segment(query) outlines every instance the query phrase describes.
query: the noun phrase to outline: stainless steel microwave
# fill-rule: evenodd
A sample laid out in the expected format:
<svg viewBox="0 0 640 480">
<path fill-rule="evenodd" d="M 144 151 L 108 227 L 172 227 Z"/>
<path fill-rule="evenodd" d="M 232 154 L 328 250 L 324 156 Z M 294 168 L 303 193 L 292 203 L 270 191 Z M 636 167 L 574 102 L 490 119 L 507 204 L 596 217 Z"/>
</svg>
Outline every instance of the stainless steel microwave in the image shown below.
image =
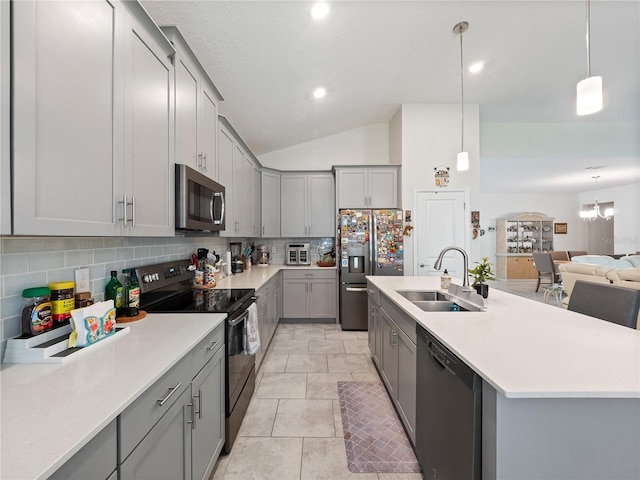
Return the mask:
<svg viewBox="0 0 640 480">
<path fill-rule="evenodd" d="M 225 187 L 221 185 L 186 165 L 176 164 L 175 168 L 176 220 L 176 229 L 202 231 L 219 231 L 225 229 Z"/>
</svg>

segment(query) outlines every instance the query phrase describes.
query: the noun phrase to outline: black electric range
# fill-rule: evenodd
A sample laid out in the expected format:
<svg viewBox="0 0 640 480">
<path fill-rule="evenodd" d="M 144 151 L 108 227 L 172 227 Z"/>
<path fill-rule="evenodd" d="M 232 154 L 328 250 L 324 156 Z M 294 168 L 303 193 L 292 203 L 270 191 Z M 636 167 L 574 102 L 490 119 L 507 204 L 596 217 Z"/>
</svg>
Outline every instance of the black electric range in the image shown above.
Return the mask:
<svg viewBox="0 0 640 480">
<path fill-rule="evenodd" d="M 256 299 L 254 289 L 196 289 L 192 286 L 194 275 L 190 260 L 180 260 L 136 268 L 136 274 L 141 288 L 140 301 L 140 309 L 153 314 L 173 313 L 196 314 L 226 313 L 225 332 L 225 394 L 226 434 L 224 452 L 229 453 L 234 442 L 255 387 L 255 355 L 246 355 L 244 345 L 245 330 L 249 315 L 249 309 Z"/>
</svg>

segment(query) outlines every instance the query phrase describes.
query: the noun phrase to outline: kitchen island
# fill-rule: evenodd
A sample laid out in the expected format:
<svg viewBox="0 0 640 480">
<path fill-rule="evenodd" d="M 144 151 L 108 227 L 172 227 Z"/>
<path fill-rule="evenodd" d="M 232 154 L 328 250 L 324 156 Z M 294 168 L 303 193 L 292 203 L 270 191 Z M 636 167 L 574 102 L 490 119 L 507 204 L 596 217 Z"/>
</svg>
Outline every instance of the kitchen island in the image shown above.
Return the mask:
<svg viewBox="0 0 640 480">
<path fill-rule="evenodd" d="M 114 338 L 102 345 L 98 342 L 80 357 L 72 358 L 61 364 L 3 364 L 0 376 L 1 388 L 1 451 L 0 478 L 7 480 L 46 479 L 116 419 L 120 414 L 221 324 L 226 315 L 150 314 L 145 319 L 127 324 L 131 330 L 120 338 Z"/>
<path fill-rule="evenodd" d="M 482 449 L 483 479 L 640 479 L 640 332 L 555 307 L 491 289 L 486 310 L 479 312 L 424 312 L 397 291 L 439 290 L 439 278 L 423 277 L 368 277 L 368 281 L 404 313 L 431 333 L 483 378 Z"/>
</svg>

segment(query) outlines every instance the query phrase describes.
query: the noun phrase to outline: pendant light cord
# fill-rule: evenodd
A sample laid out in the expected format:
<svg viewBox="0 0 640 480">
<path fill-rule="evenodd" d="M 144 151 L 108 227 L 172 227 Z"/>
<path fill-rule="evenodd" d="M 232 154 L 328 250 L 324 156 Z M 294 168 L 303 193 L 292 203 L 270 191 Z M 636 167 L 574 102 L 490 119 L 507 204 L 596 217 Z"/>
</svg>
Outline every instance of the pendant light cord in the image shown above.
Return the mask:
<svg viewBox="0 0 640 480">
<path fill-rule="evenodd" d="M 587 78 L 591 77 L 590 62 L 590 0 L 587 0 L 586 3 L 586 50 L 587 72 Z"/>
<path fill-rule="evenodd" d="M 461 152 L 464 152 L 464 86 L 463 63 L 463 33 L 461 30 L 460 35 L 460 61 L 461 83 Z"/>
</svg>

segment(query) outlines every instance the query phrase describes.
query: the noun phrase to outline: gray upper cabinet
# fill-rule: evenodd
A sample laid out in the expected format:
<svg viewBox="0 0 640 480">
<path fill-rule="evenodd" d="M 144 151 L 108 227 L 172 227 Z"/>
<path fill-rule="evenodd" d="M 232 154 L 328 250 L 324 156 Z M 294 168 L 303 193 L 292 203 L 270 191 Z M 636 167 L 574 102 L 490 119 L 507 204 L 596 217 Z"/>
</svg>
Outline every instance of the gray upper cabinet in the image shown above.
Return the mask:
<svg viewBox="0 0 640 480">
<path fill-rule="evenodd" d="M 333 236 L 335 223 L 334 194 L 334 181 L 331 173 L 281 173 L 281 237 L 318 237 Z"/>
<path fill-rule="evenodd" d="M 10 3 L 3 0 L 0 4 L 0 234 L 5 235 L 11 234 L 11 200 L 10 181 L 11 177 L 10 168 L 10 56 Z"/>
<path fill-rule="evenodd" d="M 175 130 L 176 134 L 175 151 L 175 162 L 186 165 L 217 181 L 219 177 L 217 153 L 218 123 L 218 105 L 222 98 L 219 92 L 177 28 L 172 26 L 160 28 L 176 49 L 174 64 L 175 70 L 175 106 L 176 112 Z"/>
<path fill-rule="evenodd" d="M 337 208 L 399 208 L 399 190 L 398 186 L 399 178 L 399 166 L 359 167 L 342 167 L 335 167 L 337 199 Z"/>
<path fill-rule="evenodd" d="M 20 79 L 13 84 L 13 182 L 19 187 L 13 190 L 14 218 L 13 234 L 62 235 L 173 235 L 173 69 L 170 59 L 173 49 L 139 4 L 105 0 L 92 2 L 52 2 L 22 1 L 12 3 L 13 78 Z M 91 19 L 92 28 L 88 30 L 84 19 Z"/>
<path fill-rule="evenodd" d="M 248 148 L 226 118 L 219 116 L 219 182 L 226 187 L 226 229 L 221 232 L 221 236 L 257 236 L 259 232 L 259 221 L 260 181 L 259 170 L 253 156 Z"/>
<path fill-rule="evenodd" d="M 261 233 L 262 237 L 280 237 L 281 224 L 280 199 L 281 192 L 280 183 L 280 173 L 275 171 L 267 170 L 262 170 L 261 175 Z"/>
</svg>

